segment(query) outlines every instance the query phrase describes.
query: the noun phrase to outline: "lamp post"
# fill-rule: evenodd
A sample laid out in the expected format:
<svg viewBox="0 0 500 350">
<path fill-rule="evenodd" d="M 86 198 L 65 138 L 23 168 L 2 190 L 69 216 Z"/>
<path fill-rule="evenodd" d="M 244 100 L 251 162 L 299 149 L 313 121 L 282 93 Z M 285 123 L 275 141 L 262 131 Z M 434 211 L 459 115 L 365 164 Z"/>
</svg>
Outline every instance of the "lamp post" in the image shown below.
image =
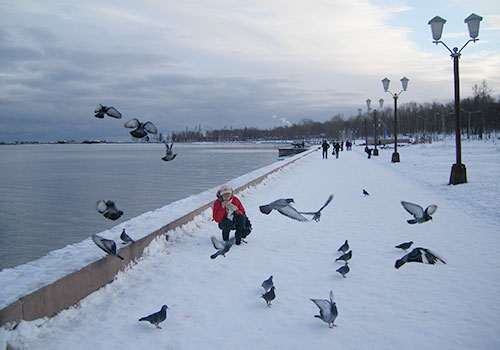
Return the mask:
<svg viewBox="0 0 500 350">
<path fill-rule="evenodd" d="M 397 136 L 398 132 L 397 115 L 397 101 L 399 96 L 402 92 L 407 90 L 409 79 L 404 77 L 400 80 L 402 84 L 402 90 L 398 93 L 393 93 L 387 89 L 389 89 L 390 80 L 387 77 L 382 80 L 384 91 L 389 93 L 393 96 L 394 102 L 394 151 L 392 155 L 392 163 L 400 162 L 400 156 L 397 150 Z"/>
<path fill-rule="evenodd" d="M 374 156 L 378 156 L 379 154 L 377 147 L 377 111 L 375 108 L 373 113 L 374 121 L 374 150 L 373 154 Z M 368 109 L 368 113 L 369 113 L 371 109 L 370 104 L 371 106 L 371 100 L 367 98 L 366 102 Z M 383 106 L 384 101 L 383 99 L 379 99 L 379 104 L 381 109 Z"/>
<path fill-rule="evenodd" d="M 456 162 L 452 167 L 449 184 L 453 184 L 453 185 L 465 183 L 467 182 L 466 169 L 465 164 L 462 164 L 461 159 L 461 143 L 460 120 L 460 102 L 459 79 L 459 59 L 461 55 L 461 52 L 469 42 L 476 42 L 478 35 L 480 22 L 483 18 L 473 13 L 463 21 L 468 25 L 469 34 L 471 38 L 464 44 L 460 50 L 456 47 L 453 48 L 453 52 L 441 39 L 442 31 L 446 20 L 438 16 L 435 17 L 428 22 L 431 27 L 433 41 L 437 46 L 439 43 L 443 44 L 450 53 L 454 63 L 454 82 L 455 104 L 455 121 L 456 143 Z"/>
<path fill-rule="evenodd" d="M 468 111 L 462 108 L 461 107 L 461 111 L 462 111 L 467 114 L 467 141 L 471 140 L 470 139 L 470 120 L 471 114 L 475 113 L 479 113 L 481 112 L 480 110 L 472 111 Z"/>
</svg>

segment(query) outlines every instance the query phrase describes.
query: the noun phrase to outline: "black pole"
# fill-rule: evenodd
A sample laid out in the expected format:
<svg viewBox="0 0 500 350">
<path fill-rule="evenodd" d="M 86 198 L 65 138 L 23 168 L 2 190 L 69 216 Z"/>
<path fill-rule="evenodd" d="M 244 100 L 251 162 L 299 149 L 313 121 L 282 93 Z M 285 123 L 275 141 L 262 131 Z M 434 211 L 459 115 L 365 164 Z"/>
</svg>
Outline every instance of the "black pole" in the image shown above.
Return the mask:
<svg viewBox="0 0 500 350">
<path fill-rule="evenodd" d="M 393 163 L 400 162 L 400 157 L 398 152 L 397 151 L 397 136 L 398 132 L 397 113 L 397 101 L 398 97 L 395 93 L 393 97 L 394 99 L 394 133 L 395 145 L 394 152 L 392 156 L 392 161 Z"/>
<path fill-rule="evenodd" d="M 378 156 L 379 154 L 377 147 L 377 111 L 378 110 L 374 109 L 374 114 L 373 112 L 374 118 L 374 150 L 373 154 L 374 156 Z"/>
</svg>

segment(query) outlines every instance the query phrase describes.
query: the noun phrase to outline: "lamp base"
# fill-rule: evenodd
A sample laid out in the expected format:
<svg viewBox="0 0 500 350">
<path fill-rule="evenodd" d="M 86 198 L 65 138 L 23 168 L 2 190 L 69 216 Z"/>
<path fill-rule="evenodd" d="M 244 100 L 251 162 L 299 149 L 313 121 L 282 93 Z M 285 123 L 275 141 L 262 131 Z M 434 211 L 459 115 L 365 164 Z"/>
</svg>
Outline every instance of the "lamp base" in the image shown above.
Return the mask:
<svg viewBox="0 0 500 350">
<path fill-rule="evenodd" d="M 373 154 L 374 156 L 378 156 L 379 154 L 379 153 L 378 149 L 374 149 Z"/>
<path fill-rule="evenodd" d="M 460 184 L 467 183 L 466 169 L 465 164 L 460 163 L 460 164 L 455 163 L 457 164 L 453 164 L 451 171 L 450 179 L 449 184 L 455 185 Z"/>
<path fill-rule="evenodd" d="M 398 152 L 394 152 L 392 155 L 392 163 L 400 162 L 400 156 Z"/>
</svg>

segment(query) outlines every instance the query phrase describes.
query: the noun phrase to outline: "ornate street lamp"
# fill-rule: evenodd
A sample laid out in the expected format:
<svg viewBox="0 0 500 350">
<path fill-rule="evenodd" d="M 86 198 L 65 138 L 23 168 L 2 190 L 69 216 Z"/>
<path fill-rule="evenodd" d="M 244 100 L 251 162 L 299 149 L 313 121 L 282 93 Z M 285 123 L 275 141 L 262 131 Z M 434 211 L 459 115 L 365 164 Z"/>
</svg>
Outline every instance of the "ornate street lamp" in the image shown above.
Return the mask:
<svg viewBox="0 0 500 350">
<path fill-rule="evenodd" d="M 393 93 L 387 89 L 389 89 L 390 80 L 387 77 L 382 80 L 384 91 L 389 93 L 393 96 L 394 102 L 394 151 L 392 155 L 392 163 L 400 162 L 400 156 L 397 150 L 397 136 L 398 132 L 397 115 L 397 101 L 399 96 L 402 92 L 407 90 L 409 79 L 404 77 L 400 80 L 402 84 L 402 90 L 398 93 Z"/>
<path fill-rule="evenodd" d="M 373 113 L 374 119 L 374 149 L 373 154 L 374 156 L 378 156 L 379 154 L 377 147 L 377 111 L 375 108 Z M 367 98 L 366 102 L 368 109 L 368 113 L 369 113 L 371 109 L 370 104 L 371 106 L 371 100 Z M 379 99 L 379 100 L 380 109 L 382 109 L 384 101 L 383 99 Z"/>
<path fill-rule="evenodd" d="M 461 52 L 469 42 L 476 42 L 479 34 L 479 25 L 483 18 L 475 14 L 472 14 L 463 21 L 468 25 L 469 34 L 471 38 L 464 44 L 460 50 L 456 47 L 453 48 L 453 52 L 441 39 L 442 31 L 446 20 L 438 16 L 435 17 L 428 22 L 431 27 L 432 34 L 434 42 L 437 46 L 440 43 L 444 45 L 450 53 L 454 63 L 454 81 L 455 103 L 455 120 L 456 142 L 456 162 L 452 167 L 449 184 L 453 184 L 453 185 L 465 183 L 467 182 L 466 169 L 465 164 L 462 164 L 461 159 L 461 143 L 460 120 L 460 106 L 459 71 L 459 59 L 461 55 Z"/>
</svg>

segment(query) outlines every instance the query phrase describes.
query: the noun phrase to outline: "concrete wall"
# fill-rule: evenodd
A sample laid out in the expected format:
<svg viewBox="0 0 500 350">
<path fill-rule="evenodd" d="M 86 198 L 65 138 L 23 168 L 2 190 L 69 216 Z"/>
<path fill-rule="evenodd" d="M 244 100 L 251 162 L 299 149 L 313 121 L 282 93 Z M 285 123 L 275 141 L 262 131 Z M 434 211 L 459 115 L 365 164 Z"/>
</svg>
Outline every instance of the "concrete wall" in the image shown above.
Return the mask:
<svg viewBox="0 0 500 350">
<path fill-rule="evenodd" d="M 22 297 L 15 302 L 0 311 L 0 327 L 10 322 L 16 322 L 20 320 L 33 320 L 45 317 L 50 317 L 67 308 L 74 305 L 83 298 L 112 281 L 118 272 L 124 270 L 128 264 L 141 256 L 144 250 L 156 237 L 187 223 L 202 212 L 211 207 L 213 202 L 210 202 L 187 214 L 167 224 L 156 231 L 138 240 L 133 244 L 119 249 L 119 253 L 124 259 L 124 261 L 108 255 L 64 277 L 49 285 L 43 287 L 32 293 Z M 235 189 L 235 193 L 262 182 L 267 176 L 292 163 L 311 152 L 305 152 L 302 156 L 271 171 Z"/>
</svg>

